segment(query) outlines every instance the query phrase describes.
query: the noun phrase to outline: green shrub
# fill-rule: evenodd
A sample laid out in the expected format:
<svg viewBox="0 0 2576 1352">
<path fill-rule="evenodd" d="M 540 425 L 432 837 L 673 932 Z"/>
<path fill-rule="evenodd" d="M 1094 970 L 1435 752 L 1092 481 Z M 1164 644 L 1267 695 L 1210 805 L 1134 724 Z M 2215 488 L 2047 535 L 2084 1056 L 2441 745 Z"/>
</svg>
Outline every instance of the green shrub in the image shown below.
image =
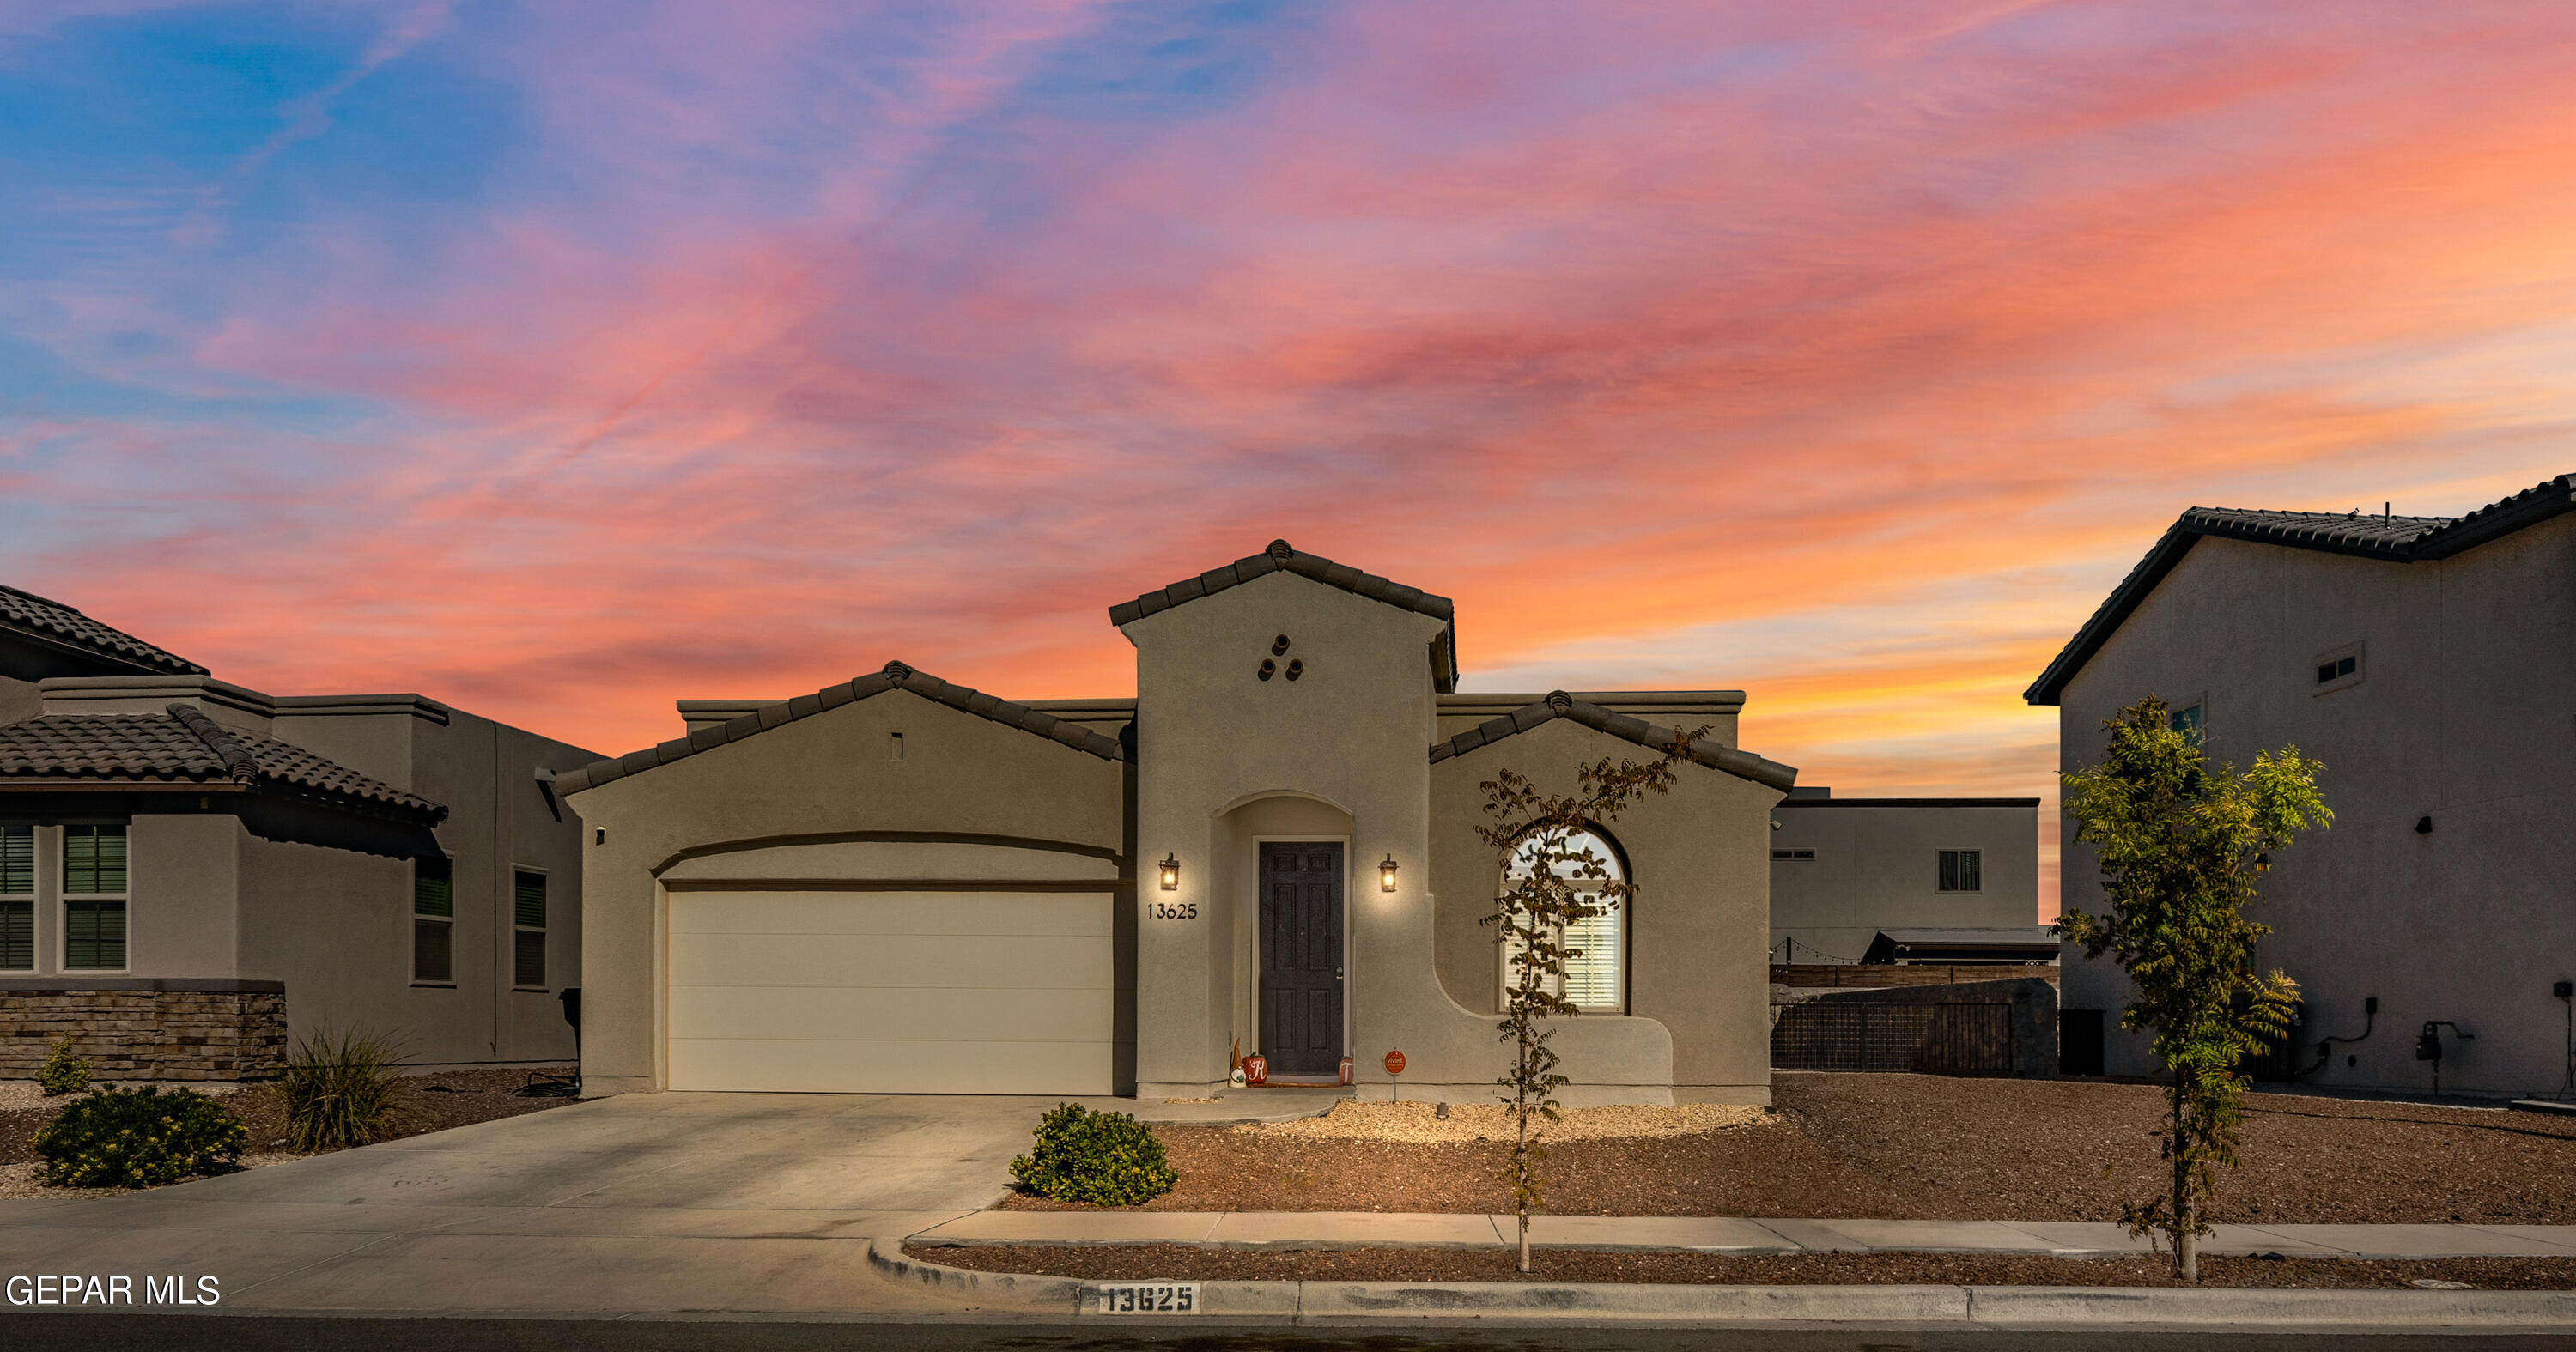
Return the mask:
<svg viewBox="0 0 2576 1352">
<path fill-rule="evenodd" d="M 69 1104 L 33 1138 L 34 1149 L 44 1164 L 43 1181 L 49 1185 L 83 1187 L 150 1187 L 235 1167 L 247 1133 L 241 1120 L 209 1097 L 192 1090 L 164 1091 L 148 1086 L 140 1089 L 101 1089 Z"/>
<path fill-rule="evenodd" d="M 55 1041 L 38 1076 L 38 1084 L 43 1094 L 49 1097 L 82 1092 L 90 1085 L 92 1064 L 74 1054 L 72 1037 L 66 1035 Z"/>
<path fill-rule="evenodd" d="M 1055 1199 L 1102 1206 L 1136 1206 L 1168 1191 L 1178 1182 L 1161 1142 L 1131 1114 L 1095 1112 L 1078 1104 L 1064 1103 L 1048 1112 L 1036 1130 L 1033 1153 L 1014 1158 L 1010 1167 L 1015 1178 L 1037 1193 Z"/>
<path fill-rule="evenodd" d="M 396 1068 L 400 1047 L 393 1039 L 360 1030 L 337 1032 L 325 1028 L 308 1035 L 298 1044 L 284 1066 L 278 1088 L 288 1117 L 288 1138 L 294 1149 L 307 1152 L 337 1146 L 365 1144 L 389 1134 L 394 1125 L 393 1101 L 401 1080 Z"/>
</svg>

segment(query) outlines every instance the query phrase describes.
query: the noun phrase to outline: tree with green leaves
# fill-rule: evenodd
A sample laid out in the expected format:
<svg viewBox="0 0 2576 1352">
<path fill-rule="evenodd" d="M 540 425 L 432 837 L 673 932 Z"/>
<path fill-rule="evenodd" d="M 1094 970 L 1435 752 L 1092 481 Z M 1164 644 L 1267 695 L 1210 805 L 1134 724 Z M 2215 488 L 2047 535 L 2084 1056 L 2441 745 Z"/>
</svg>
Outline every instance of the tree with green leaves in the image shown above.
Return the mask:
<svg viewBox="0 0 2576 1352">
<path fill-rule="evenodd" d="M 1544 1204 L 1537 1166 L 1547 1157 L 1532 1129 L 1532 1118 L 1559 1120 L 1554 1090 L 1570 1081 L 1556 1070 L 1561 1058 L 1548 1044 L 1555 1033 L 1548 1020 L 1581 1012 L 1562 992 L 1567 965 L 1584 951 L 1568 943 L 1568 930 L 1622 907 L 1635 890 L 1593 849 L 1591 832 L 1646 796 L 1669 791 L 1675 763 L 1706 728 L 1680 733 L 1662 757 L 1649 762 L 1600 760 L 1577 768 L 1577 786 L 1572 794 L 1549 794 L 1527 777 L 1507 767 L 1480 784 L 1489 821 L 1477 828 L 1480 838 L 1499 854 L 1505 886 L 1481 924 L 1496 927 L 1505 946 L 1507 978 L 1498 1033 L 1515 1054 L 1510 1073 L 1496 1080 L 1517 1130 L 1503 1177 L 1512 1187 L 1518 1222 L 1519 1272 L 1532 1271 L 1528 1218 Z"/>
<path fill-rule="evenodd" d="M 2323 766 L 2286 746 L 2278 754 L 2257 750 L 2250 771 L 2207 760 L 2193 731 L 2179 727 L 2162 700 L 2150 696 L 2106 722 L 2110 745 L 2101 764 L 2064 776 L 2064 811 L 2077 825 L 2076 842 L 2093 846 L 2102 877 L 2105 913 L 2065 912 L 2057 928 L 2094 960 L 2109 952 L 2129 976 L 2134 996 L 2123 1012 L 2121 1027 L 2153 1034 L 2152 1051 L 2169 1079 L 2167 1110 L 2155 1133 L 2171 1176 L 2162 1196 L 2122 1209 L 2132 1235 L 2162 1234 L 2181 1279 L 2197 1282 L 2197 1241 L 2212 1229 L 2205 1219 L 2218 1165 L 2235 1166 L 2242 1097 L 2250 1083 L 2237 1066 L 2286 1037 L 2297 988 L 2285 973 L 2255 969 L 2256 944 L 2271 929 L 2245 916 L 2272 857 L 2305 829 L 2330 826 L 2332 818 L 2315 785 Z"/>
</svg>

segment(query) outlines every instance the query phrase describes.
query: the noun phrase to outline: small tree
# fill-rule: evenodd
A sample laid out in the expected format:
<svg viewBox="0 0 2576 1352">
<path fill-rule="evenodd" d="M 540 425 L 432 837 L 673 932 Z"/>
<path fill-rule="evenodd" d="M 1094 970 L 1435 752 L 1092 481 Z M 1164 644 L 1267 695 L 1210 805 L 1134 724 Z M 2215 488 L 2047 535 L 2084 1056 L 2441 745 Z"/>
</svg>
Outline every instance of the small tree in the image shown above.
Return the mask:
<svg viewBox="0 0 2576 1352">
<path fill-rule="evenodd" d="M 1528 1234 L 1530 1215 L 1544 1203 L 1536 1166 L 1547 1157 L 1530 1132 L 1532 1115 L 1554 1122 L 1560 1116 L 1553 1091 L 1569 1081 L 1555 1070 L 1561 1058 L 1548 1044 L 1554 1035 L 1546 1020 L 1581 1012 L 1560 993 L 1567 962 L 1583 953 L 1565 942 L 1568 927 L 1620 908 L 1634 891 L 1631 883 L 1611 876 L 1608 863 L 1579 840 L 1595 824 L 1609 822 L 1644 796 L 1669 791 L 1673 763 L 1706 728 L 1682 733 L 1662 758 L 1648 762 L 1600 760 L 1577 769 L 1577 790 L 1571 795 L 1545 794 L 1528 778 L 1507 767 L 1481 783 L 1489 822 L 1476 828 L 1481 839 L 1499 853 L 1507 885 L 1481 924 L 1497 927 L 1507 947 L 1509 975 L 1498 1033 L 1514 1052 L 1511 1073 L 1496 1080 L 1517 1129 L 1503 1178 L 1512 1185 L 1518 1223 L 1519 1272 L 1532 1271 Z"/>
<path fill-rule="evenodd" d="M 2283 972 L 2257 973 L 2254 946 L 2270 929 L 2243 914 L 2257 898 L 2256 879 L 2299 831 L 2332 823 L 2314 782 L 2324 767 L 2287 746 L 2277 755 L 2257 750 L 2250 772 L 2206 761 L 2195 739 L 2173 726 L 2166 704 L 2151 695 L 2106 723 L 2111 743 L 2101 765 L 2064 776 L 2064 810 L 2078 825 L 2075 840 L 2095 846 L 2108 913 L 2065 912 L 2057 927 L 2092 959 L 2112 952 L 2134 986 L 2120 1026 L 2154 1034 L 2153 1053 L 2170 1079 L 2167 1114 L 2155 1133 L 2171 1175 L 2163 1196 L 2122 1209 L 2132 1235 L 2159 1232 L 2169 1240 L 2176 1273 L 2197 1282 L 2197 1238 L 2211 1231 L 2205 1217 L 2217 1165 L 2237 1166 L 2236 1137 L 2247 1080 L 2238 1064 L 2286 1035 L 2296 984 Z"/>
<path fill-rule="evenodd" d="M 38 1083 L 43 1095 L 50 1097 L 81 1092 L 88 1088 L 92 1075 L 91 1063 L 74 1052 L 74 1038 L 65 1034 L 52 1044 L 47 1059 L 39 1072 Z"/>
</svg>

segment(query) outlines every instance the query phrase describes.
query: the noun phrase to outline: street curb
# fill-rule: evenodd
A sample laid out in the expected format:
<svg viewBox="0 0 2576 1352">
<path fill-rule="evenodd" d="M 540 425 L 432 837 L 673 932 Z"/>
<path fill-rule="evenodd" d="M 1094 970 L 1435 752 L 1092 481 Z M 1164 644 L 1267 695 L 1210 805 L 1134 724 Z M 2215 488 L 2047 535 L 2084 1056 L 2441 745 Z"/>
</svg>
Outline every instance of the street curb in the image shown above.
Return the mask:
<svg viewBox="0 0 2576 1352">
<path fill-rule="evenodd" d="M 1515 1323 L 1567 1320 L 1707 1324 L 1852 1324 L 2037 1329 L 2100 1327 L 2432 1330 L 2448 1328 L 2486 1330 L 2576 1330 L 2576 1291 L 2451 1291 L 2002 1287 L 1930 1285 L 1768 1286 L 1370 1282 L 1201 1281 L 1196 1313 L 1206 1317 L 1267 1317 L 1301 1324 L 1439 1320 Z M 906 1255 L 901 1237 L 872 1239 L 868 1262 L 883 1276 L 941 1292 L 976 1307 L 1060 1315 L 1090 1314 L 1091 1280 L 952 1268 Z M 1122 1320 L 1156 1320 L 1165 1316 L 1121 1316 Z"/>
</svg>

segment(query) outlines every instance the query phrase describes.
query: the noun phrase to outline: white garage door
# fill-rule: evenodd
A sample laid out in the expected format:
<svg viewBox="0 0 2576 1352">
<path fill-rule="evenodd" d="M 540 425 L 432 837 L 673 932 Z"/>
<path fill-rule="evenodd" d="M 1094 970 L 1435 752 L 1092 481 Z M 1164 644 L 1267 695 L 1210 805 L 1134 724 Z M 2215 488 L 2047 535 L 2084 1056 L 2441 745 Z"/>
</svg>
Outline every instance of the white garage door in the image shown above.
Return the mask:
<svg viewBox="0 0 2576 1352">
<path fill-rule="evenodd" d="M 1111 895 L 1060 892 L 676 890 L 669 894 L 669 1087 L 735 1091 L 1106 1095 L 1114 1092 L 1112 1052 L 1115 1001 Z"/>
</svg>

